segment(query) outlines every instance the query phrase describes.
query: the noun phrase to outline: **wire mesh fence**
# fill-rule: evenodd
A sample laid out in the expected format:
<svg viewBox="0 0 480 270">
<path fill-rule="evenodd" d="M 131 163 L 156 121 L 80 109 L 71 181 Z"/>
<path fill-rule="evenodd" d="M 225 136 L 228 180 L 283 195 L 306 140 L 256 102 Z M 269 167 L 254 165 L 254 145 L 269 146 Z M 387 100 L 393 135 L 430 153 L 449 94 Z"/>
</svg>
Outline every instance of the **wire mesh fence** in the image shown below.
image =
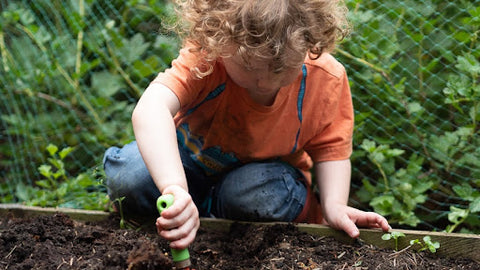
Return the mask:
<svg viewBox="0 0 480 270">
<path fill-rule="evenodd" d="M 400 226 L 451 231 L 480 232 L 480 145 L 479 130 L 480 108 L 480 29 L 480 1 L 375 1 L 347 0 L 353 31 L 337 48 L 335 56 L 346 66 L 350 79 L 355 109 L 355 125 L 351 204 L 362 209 L 372 209 L 388 217 L 391 222 Z M 87 0 L 13 1 L 0 0 L 0 130 L 0 186 L 1 202 L 19 202 L 47 205 L 49 200 L 57 201 L 57 205 L 73 207 L 97 207 L 92 190 L 102 192 L 101 188 L 93 187 L 103 178 L 101 165 L 104 149 L 112 145 L 121 145 L 134 139 L 129 119 L 135 103 L 152 78 L 167 67 L 177 54 L 180 42 L 164 26 L 164 22 L 172 19 L 173 9 L 169 2 L 148 0 L 112 1 Z M 90 197 L 89 204 L 78 198 Z"/>
</svg>

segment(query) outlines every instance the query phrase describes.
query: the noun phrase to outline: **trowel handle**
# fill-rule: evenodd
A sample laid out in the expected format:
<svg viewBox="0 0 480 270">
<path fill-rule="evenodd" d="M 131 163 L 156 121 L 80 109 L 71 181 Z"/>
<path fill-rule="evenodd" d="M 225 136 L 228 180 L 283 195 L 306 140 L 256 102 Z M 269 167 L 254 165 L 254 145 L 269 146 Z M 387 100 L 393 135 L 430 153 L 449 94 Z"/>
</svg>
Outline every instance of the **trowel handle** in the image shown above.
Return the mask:
<svg viewBox="0 0 480 270">
<path fill-rule="evenodd" d="M 160 196 L 157 200 L 157 208 L 159 212 L 160 216 L 162 212 L 162 211 L 168 208 L 173 204 L 174 200 L 174 196 L 171 194 L 165 194 Z M 176 262 L 183 262 L 188 260 L 188 263 L 190 257 L 189 252 L 187 248 L 183 249 L 171 249 L 172 257 L 173 261 Z"/>
<path fill-rule="evenodd" d="M 157 200 L 157 206 L 160 216 L 161 214 L 161 213 L 172 205 L 174 201 L 174 196 L 171 194 L 163 194 L 165 195 L 161 195 Z"/>
</svg>

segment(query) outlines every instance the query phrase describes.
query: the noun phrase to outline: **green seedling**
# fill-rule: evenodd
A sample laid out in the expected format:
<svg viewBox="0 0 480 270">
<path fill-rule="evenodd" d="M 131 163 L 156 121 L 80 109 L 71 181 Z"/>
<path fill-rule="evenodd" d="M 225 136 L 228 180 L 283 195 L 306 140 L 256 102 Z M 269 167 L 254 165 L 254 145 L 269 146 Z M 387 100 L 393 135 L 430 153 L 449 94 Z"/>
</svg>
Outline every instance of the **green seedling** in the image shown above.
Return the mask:
<svg viewBox="0 0 480 270">
<path fill-rule="evenodd" d="M 410 245 L 412 246 L 416 244 L 420 245 L 421 247 L 418 251 L 420 252 L 428 249 L 431 253 L 435 253 L 438 248 L 440 247 L 440 243 L 438 242 L 434 242 L 432 241 L 430 236 L 426 236 L 424 237 L 423 238 L 423 244 L 419 239 L 415 239 L 410 241 Z"/>
<path fill-rule="evenodd" d="M 124 197 L 119 197 L 121 198 L 116 198 L 113 202 L 113 204 L 117 203 L 118 209 L 117 209 L 120 216 L 120 227 L 121 229 L 125 229 L 126 228 L 126 224 L 123 212 L 122 205 L 122 201 L 126 198 Z"/>
<path fill-rule="evenodd" d="M 175 264 L 177 270 L 178 269 L 190 269 L 191 264 L 189 252 L 187 248 L 183 249 L 175 249 L 171 249 L 172 258 Z M 174 196 L 171 194 L 165 194 L 160 196 L 157 200 L 157 208 L 159 212 L 160 216 L 164 210 L 168 208 L 173 204 L 174 200 Z"/>
<path fill-rule="evenodd" d="M 395 245 L 395 250 L 398 251 L 398 239 L 401 237 L 405 237 L 405 234 L 401 232 L 397 232 L 393 231 L 394 232 L 387 233 L 383 235 L 382 234 L 382 239 L 387 241 L 389 240 L 394 239 Z"/>
<path fill-rule="evenodd" d="M 410 245 L 402 250 L 403 251 L 408 249 L 415 245 L 420 245 L 421 247 L 418 251 L 420 252 L 428 249 L 431 253 L 435 253 L 438 248 L 440 247 L 440 243 L 438 242 L 434 242 L 432 241 L 430 236 L 425 236 L 424 238 L 423 236 L 423 241 L 422 243 L 419 239 L 415 239 L 410 241 Z M 401 232 L 392 232 L 382 235 L 382 239 L 387 241 L 393 239 L 394 239 L 395 243 L 395 251 L 398 251 L 398 239 L 401 237 L 405 237 L 405 234 Z"/>
</svg>

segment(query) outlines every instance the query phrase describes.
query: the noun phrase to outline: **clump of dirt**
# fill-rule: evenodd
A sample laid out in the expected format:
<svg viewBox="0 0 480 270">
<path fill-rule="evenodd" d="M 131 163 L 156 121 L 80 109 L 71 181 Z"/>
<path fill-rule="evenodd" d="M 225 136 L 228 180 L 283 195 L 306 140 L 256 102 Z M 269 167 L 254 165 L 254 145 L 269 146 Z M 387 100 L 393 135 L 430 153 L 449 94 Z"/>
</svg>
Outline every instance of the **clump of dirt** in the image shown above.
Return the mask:
<svg viewBox="0 0 480 270">
<path fill-rule="evenodd" d="M 384 250 L 358 242 L 352 245 L 343 244 L 330 237 L 317 237 L 298 231 L 294 225 L 279 225 L 265 226 L 235 223 L 225 232 L 202 228 L 198 231 L 196 239 L 189 249 L 193 268 L 198 269 L 327 269 L 480 269 L 479 264 L 467 259 L 455 259 L 441 258 L 428 253 L 418 253 L 411 251 L 396 253 L 390 250 Z M 153 224 L 145 230 L 120 229 L 118 217 L 114 216 L 107 221 L 99 223 L 82 223 L 71 220 L 68 216 L 59 213 L 54 215 L 24 219 L 3 217 L 0 221 L 0 269 L 170 269 L 174 269 L 169 253 L 168 242 L 158 236 L 155 232 Z"/>
<path fill-rule="evenodd" d="M 5 219 L 0 222 L 0 269 L 171 269 L 173 265 L 170 259 L 166 256 L 168 244 L 155 235 L 127 229 L 119 229 L 119 223 L 104 224 L 84 223 L 75 222 L 65 215 L 60 213 L 52 216 L 42 216 L 31 219 Z"/>
</svg>

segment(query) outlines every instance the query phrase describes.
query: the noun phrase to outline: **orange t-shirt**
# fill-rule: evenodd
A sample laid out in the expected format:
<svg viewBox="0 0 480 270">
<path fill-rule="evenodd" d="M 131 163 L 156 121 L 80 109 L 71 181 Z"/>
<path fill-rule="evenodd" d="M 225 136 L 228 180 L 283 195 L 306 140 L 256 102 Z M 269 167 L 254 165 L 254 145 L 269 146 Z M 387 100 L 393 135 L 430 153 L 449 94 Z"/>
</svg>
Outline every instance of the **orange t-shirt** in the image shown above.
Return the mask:
<svg viewBox="0 0 480 270">
<path fill-rule="evenodd" d="M 218 60 L 213 66 L 213 73 L 201 79 L 196 79 L 189 69 L 196 63 L 195 56 L 186 49 L 182 49 L 178 58 L 172 62 L 172 67 L 156 77 L 152 83 L 161 83 L 173 91 L 178 97 L 181 107 L 174 119 L 177 127 L 177 137 L 179 145 L 187 150 L 199 166 L 203 168 L 208 176 L 225 172 L 247 162 L 279 159 L 285 161 L 306 172 L 311 168 L 314 162 L 349 159 L 352 151 L 353 107 L 348 80 L 344 67 L 329 54 L 324 54 L 315 61 L 306 56 L 301 73 L 293 83 L 280 89 L 272 106 L 260 105 L 252 100 L 246 90 L 235 84 L 229 77 L 222 63 Z"/>
</svg>

